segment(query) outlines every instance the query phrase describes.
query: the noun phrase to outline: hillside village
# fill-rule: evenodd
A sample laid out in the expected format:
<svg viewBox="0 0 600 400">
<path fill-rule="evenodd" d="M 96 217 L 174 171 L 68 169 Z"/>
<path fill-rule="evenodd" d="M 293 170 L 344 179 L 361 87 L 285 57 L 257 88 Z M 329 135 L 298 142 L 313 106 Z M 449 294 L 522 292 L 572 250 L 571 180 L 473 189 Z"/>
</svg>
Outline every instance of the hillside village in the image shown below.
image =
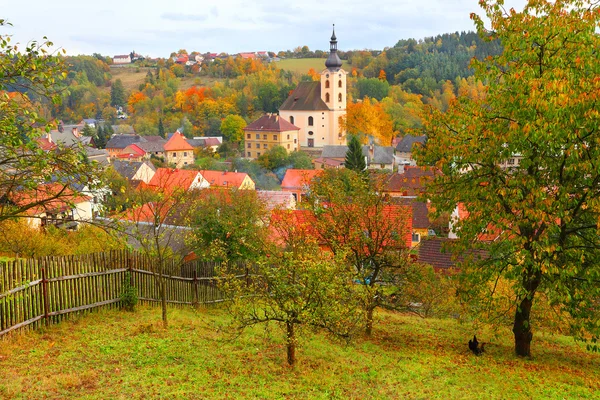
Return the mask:
<svg viewBox="0 0 600 400">
<path fill-rule="evenodd" d="M 0 364 L 7 362 L 11 382 L 0 376 L 0 396 L 53 397 L 69 394 L 108 397 L 126 394 L 131 381 L 142 382 L 141 396 L 194 398 L 200 385 L 209 397 L 378 398 L 481 397 L 481 379 L 490 380 L 490 397 L 592 397 L 600 388 L 597 376 L 600 333 L 599 136 L 600 67 L 595 53 L 600 43 L 598 6 L 582 7 L 580 2 L 528 1 L 524 12 L 504 12 L 501 1 L 480 2 L 495 31 L 486 30 L 483 18 L 472 13 L 478 31 L 399 41 L 381 51 L 341 51 L 334 25 L 326 52 L 297 47 L 294 51 L 222 53 L 179 50 L 164 58 L 153 59 L 134 52 L 108 57 L 46 55 L 45 43 L 22 54 L 0 34 L 0 87 L 0 338 L 10 345 L 0 348 Z M 34 386 L 15 360 L 33 366 L 38 353 L 54 368 L 68 370 L 67 362 L 87 369 Z M 310 59 L 310 69 L 297 72 L 279 66 L 301 58 Z M 32 343 L 32 352 L 22 352 L 16 333 L 24 333 L 23 343 Z M 33 377 L 49 374 L 38 358 Z M 67 341 L 81 342 L 80 350 L 67 350 Z"/>
</svg>

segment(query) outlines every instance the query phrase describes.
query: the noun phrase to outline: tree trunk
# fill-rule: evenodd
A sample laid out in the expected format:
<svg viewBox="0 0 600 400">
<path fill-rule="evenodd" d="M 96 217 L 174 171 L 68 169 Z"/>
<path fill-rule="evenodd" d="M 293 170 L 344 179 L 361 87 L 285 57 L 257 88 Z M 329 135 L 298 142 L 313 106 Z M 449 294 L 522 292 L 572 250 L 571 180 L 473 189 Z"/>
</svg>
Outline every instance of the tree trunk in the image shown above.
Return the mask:
<svg viewBox="0 0 600 400">
<path fill-rule="evenodd" d="M 374 308 L 370 306 L 367 308 L 366 323 L 365 335 L 370 336 L 372 335 L 373 320 Z"/>
<path fill-rule="evenodd" d="M 164 328 L 168 328 L 167 312 L 166 289 L 166 283 L 163 278 L 162 280 L 161 278 L 160 289 L 160 296 L 161 300 L 162 316 L 163 326 Z"/>
<path fill-rule="evenodd" d="M 518 356 L 525 357 L 530 356 L 530 347 L 533 335 L 531 330 L 530 319 L 530 314 L 533 302 L 526 296 L 521 302 L 515 313 L 515 318 L 513 327 L 513 331 L 515 340 L 515 352 Z"/>
<path fill-rule="evenodd" d="M 289 365 L 294 366 L 296 361 L 296 357 L 295 353 L 296 349 L 296 343 L 294 327 L 294 322 L 287 322 L 287 360 Z"/>
</svg>

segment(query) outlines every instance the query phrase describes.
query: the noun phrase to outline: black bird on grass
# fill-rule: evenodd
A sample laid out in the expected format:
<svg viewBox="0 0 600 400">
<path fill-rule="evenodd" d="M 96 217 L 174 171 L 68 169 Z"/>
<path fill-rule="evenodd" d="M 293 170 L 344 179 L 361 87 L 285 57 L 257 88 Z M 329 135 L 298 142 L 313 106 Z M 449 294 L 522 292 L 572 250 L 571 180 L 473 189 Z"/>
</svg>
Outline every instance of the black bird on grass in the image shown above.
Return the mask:
<svg viewBox="0 0 600 400">
<path fill-rule="evenodd" d="M 476 355 L 481 355 L 484 351 L 484 349 L 485 343 L 481 343 L 481 347 L 476 337 L 476 335 L 474 335 L 473 340 L 469 340 L 469 344 L 468 345 L 470 350 Z"/>
</svg>

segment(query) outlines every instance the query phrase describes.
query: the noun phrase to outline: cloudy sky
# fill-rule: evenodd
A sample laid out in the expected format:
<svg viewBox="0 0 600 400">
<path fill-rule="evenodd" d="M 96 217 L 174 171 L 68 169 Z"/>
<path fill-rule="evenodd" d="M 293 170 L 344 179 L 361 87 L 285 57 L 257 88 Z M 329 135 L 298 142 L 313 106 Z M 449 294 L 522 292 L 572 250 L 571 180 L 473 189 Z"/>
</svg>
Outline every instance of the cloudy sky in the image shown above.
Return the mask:
<svg viewBox="0 0 600 400">
<path fill-rule="evenodd" d="M 305 45 L 312 49 L 328 49 L 331 26 L 335 22 L 340 49 L 380 49 L 393 45 L 400 39 L 421 38 L 442 33 L 475 29 L 469 17 L 470 12 L 482 13 L 476 0 L 338 0 L 153 0 L 0 0 L 0 19 L 5 19 L 12 23 L 13 27 L 0 27 L 0 35 L 12 34 L 14 40 L 23 43 L 46 36 L 69 54 L 91 54 L 95 52 L 105 55 L 126 54 L 133 50 L 141 54 L 156 57 L 165 57 L 181 48 L 203 52 L 279 51 Z M 506 0 L 506 6 L 522 9 L 527 0 Z"/>
</svg>

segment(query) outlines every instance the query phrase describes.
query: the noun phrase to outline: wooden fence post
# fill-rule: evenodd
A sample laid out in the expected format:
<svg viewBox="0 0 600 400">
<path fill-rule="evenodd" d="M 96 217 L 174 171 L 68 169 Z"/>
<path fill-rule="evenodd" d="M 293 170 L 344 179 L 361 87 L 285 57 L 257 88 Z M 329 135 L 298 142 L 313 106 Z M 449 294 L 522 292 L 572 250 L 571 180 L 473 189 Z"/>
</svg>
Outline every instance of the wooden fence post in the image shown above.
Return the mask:
<svg viewBox="0 0 600 400">
<path fill-rule="evenodd" d="M 49 311 L 48 290 L 47 285 L 48 281 L 46 275 L 46 270 L 45 265 L 41 267 L 42 282 L 43 306 L 44 312 L 44 316 L 45 324 L 49 326 Z"/>
<path fill-rule="evenodd" d="M 198 307 L 199 300 L 198 287 L 198 277 L 197 270 L 198 269 L 194 268 L 194 278 L 193 282 L 194 288 L 194 307 Z"/>
</svg>

